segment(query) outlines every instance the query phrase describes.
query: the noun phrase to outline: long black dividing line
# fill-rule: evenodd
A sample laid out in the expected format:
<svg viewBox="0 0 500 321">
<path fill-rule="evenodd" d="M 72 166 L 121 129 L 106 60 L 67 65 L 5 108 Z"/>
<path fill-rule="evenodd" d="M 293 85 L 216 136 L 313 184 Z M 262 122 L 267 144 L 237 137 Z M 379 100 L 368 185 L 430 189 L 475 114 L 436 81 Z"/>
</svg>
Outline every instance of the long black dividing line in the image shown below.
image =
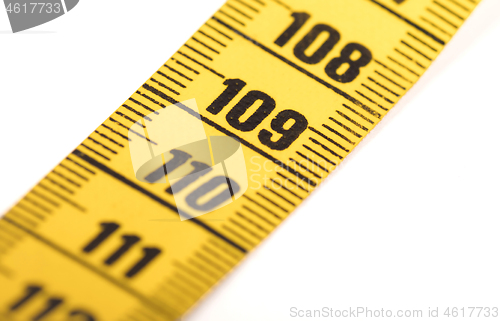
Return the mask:
<svg viewBox="0 0 500 321">
<path fill-rule="evenodd" d="M 25 233 L 61 254 L 91 271 L 133 296 L 135 297 L 146 305 L 154 310 L 159 312 L 164 315 L 171 316 L 171 314 L 162 307 L 163 306 L 158 305 L 143 295 L 127 285 L 115 279 L 86 262 L 80 258 L 76 255 L 68 251 L 42 236 L 35 232 L 29 229 L 14 221 L 7 217 L 3 217 L 2 219 L 11 225 L 25 232 Z"/>
<path fill-rule="evenodd" d="M 442 45 L 445 45 L 445 42 L 439 38 L 422 27 L 414 23 L 408 19 L 404 17 L 387 7 L 376 0 L 368 0 L 366 1 L 370 1 L 385 10 L 392 14 L 403 21 L 417 29 L 425 34 L 437 42 Z"/>
<path fill-rule="evenodd" d="M 199 220 L 190 216 L 190 215 L 179 210 L 173 205 L 150 192 L 125 177 L 114 171 L 110 168 L 99 162 L 93 158 L 85 154 L 77 149 L 76 149 L 71 153 L 76 156 L 123 183 L 148 197 L 153 200 L 175 212 L 189 219 L 188 221 L 196 224 L 212 234 L 217 237 L 236 248 L 242 252 L 246 253 L 247 251 L 242 247 L 218 232 L 211 227 Z"/>
<path fill-rule="evenodd" d="M 368 107 L 361 102 L 338 88 L 325 81 L 289 60 L 263 45 L 254 39 L 244 34 L 238 30 L 222 21 L 213 15 L 212 19 L 222 25 L 231 30 L 243 38 L 249 41 L 253 44 L 279 59 L 283 62 L 313 79 L 319 83 L 332 90 L 336 93 L 359 106 L 363 106 Z"/>
</svg>

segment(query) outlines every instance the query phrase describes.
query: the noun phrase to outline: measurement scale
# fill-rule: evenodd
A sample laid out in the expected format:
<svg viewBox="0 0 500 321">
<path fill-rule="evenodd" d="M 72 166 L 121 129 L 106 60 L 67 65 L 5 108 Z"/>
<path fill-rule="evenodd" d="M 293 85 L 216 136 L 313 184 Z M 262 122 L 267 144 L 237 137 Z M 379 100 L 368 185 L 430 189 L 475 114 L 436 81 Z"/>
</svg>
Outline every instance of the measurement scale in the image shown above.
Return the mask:
<svg viewBox="0 0 500 321">
<path fill-rule="evenodd" d="M 315 1 L 230 0 L 208 21 L 112 115 L 55 168 L 0 220 L 0 287 L 0 320 L 176 320 L 185 313 L 298 206 L 370 131 L 418 79 L 429 66 L 478 3 L 470 0 L 385 0 Z M 154 140 L 138 131 L 130 131 L 138 121 L 146 124 L 148 116 L 173 105 L 201 120 L 207 137 L 228 136 L 236 138 L 242 146 L 247 173 L 248 187 L 241 196 L 223 207 L 204 215 L 196 216 L 196 208 L 175 198 L 168 185 L 138 180 L 131 161 L 130 144 L 137 142 L 151 144 Z M 186 186 L 186 199 L 213 177 L 207 176 Z M 195 98 L 199 115 L 186 102 Z M 185 213 L 190 219 L 180 221 L 179 213 Z"/>
</svg>

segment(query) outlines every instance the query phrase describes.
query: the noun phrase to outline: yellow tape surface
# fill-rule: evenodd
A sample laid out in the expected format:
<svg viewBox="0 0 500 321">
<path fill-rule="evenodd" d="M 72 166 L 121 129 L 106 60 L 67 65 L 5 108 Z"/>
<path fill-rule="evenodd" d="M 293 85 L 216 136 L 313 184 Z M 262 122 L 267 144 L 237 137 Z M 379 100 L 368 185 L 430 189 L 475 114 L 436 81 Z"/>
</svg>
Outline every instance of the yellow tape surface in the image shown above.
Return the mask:
<svg viewBox="0 0 500 321">
<path fill-rule="evenodd" d="M 0 320 L 175 320 L 190 308 L 301 203 L 368 133 L 418 79 L 429 66 L 477 4 L 472 0 L 312 0 L 305 1 L 229 0 L 199 31 L 111 116 L 0 220 Z M 167 191 L 170 184 L 153 184 L 136 179 L 129 148 L 132 141 L 151 143 L 152 139 L 138 131 L 129 132 L 133 125 L 152 112 L 195 98 L 206 136 L 233 136 L 241 142 L 247 170 L 248 188 L 241 197 L 210 213 L 181 221 L 178 212 L 196 216 L 188 201 L 180 201 Z M 186 113 L 194 113 L 190 104 L 178 104 Z M 196 181 L 188 186 L 194 191 L 204 182 Z"/>
</svg>

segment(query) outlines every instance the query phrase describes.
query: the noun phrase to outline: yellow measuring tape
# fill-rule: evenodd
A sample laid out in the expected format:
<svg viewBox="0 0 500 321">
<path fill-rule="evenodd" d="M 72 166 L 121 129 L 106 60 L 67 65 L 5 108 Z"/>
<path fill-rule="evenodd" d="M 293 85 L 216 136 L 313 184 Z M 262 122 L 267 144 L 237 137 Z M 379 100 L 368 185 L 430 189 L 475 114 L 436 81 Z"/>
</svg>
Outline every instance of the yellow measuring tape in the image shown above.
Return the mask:
<svg viewBox="0 0 500 321">
<path fill-rule="evenodd" d="M 474 0 L 230 0 L 111 116 L 55 168 L 0 220 L 0 320 L 175 320 L 184 314 L 249 252 L 292 212 L 353 149 L 421 76 L 479 2 Z M 163 111 L 175 111 L 199 120 L 210 147 L 210 165 L 188 160 L 192 155 L 181 148 L 155 154 L 158 143 L 149 131 L 148 121 Z M 226 161 L 217 159 L 215 137 L 232 136 L 238 144 L 245 175 L 231 176 L 236 170 Z M 180 178 L 173 184 L 164 181 L 164 168 L 174 174 L 178 164 L 192 169 L 193 175 Z M 134 162 L 135 146 L 146 146 L 148 158 L 157 159 L 144 170 Z M 182 129 L 166 140 L 180 139 L 194 131 L 195 127 Z M 221 198 L 220 185 L 232 186 L 230 197 Z M 223 165 L 223 177 L 206 166 Z M 225 148 L 233 143 L 218 141 Z"/>
</svg>

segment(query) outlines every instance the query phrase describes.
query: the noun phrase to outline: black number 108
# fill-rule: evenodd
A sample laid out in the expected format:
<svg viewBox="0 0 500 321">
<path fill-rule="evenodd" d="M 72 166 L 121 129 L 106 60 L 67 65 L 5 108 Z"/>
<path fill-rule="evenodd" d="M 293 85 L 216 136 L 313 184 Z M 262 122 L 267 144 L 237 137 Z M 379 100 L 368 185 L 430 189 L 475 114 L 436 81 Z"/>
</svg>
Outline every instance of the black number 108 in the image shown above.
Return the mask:
<svg viewBox="0 0 500 321">
<path fill-rule="evenodd" d="M 340 38 L 339 32 L 327 24 L 316 24 L 296 45 L 294 49 L 294 55 L 299 59 L 305 63 L 313 65 L 322 61 L 338 42 Z M 331 60 L 325 67 L 325 71 L 328 76 L 337 82 L 346 83 L 352 82 L 360 73 L 360 69 L 368 64 L 372 59 L 372 55 L 369 49 L 358 43 L 348 43 L 341 51 L 341 55 Z M 291 14 L 294 19 L 292 24 L 276 39 L 275 44 L 281 47 L 288 43 L 295 34 L 303 27 L 310 17 L 309 13 L 301 12 L 295 12 Z M 328 37 L 318 49 L 313 53 L 307 56 L 306 51 L 320 35 L 327 32 Z M 342 65 L 348 65 L 349 68 L 344 72 L 339 73 Z M 359 53 L 356 59 L 352 58 L 355 52 Z"/>
</svg>

